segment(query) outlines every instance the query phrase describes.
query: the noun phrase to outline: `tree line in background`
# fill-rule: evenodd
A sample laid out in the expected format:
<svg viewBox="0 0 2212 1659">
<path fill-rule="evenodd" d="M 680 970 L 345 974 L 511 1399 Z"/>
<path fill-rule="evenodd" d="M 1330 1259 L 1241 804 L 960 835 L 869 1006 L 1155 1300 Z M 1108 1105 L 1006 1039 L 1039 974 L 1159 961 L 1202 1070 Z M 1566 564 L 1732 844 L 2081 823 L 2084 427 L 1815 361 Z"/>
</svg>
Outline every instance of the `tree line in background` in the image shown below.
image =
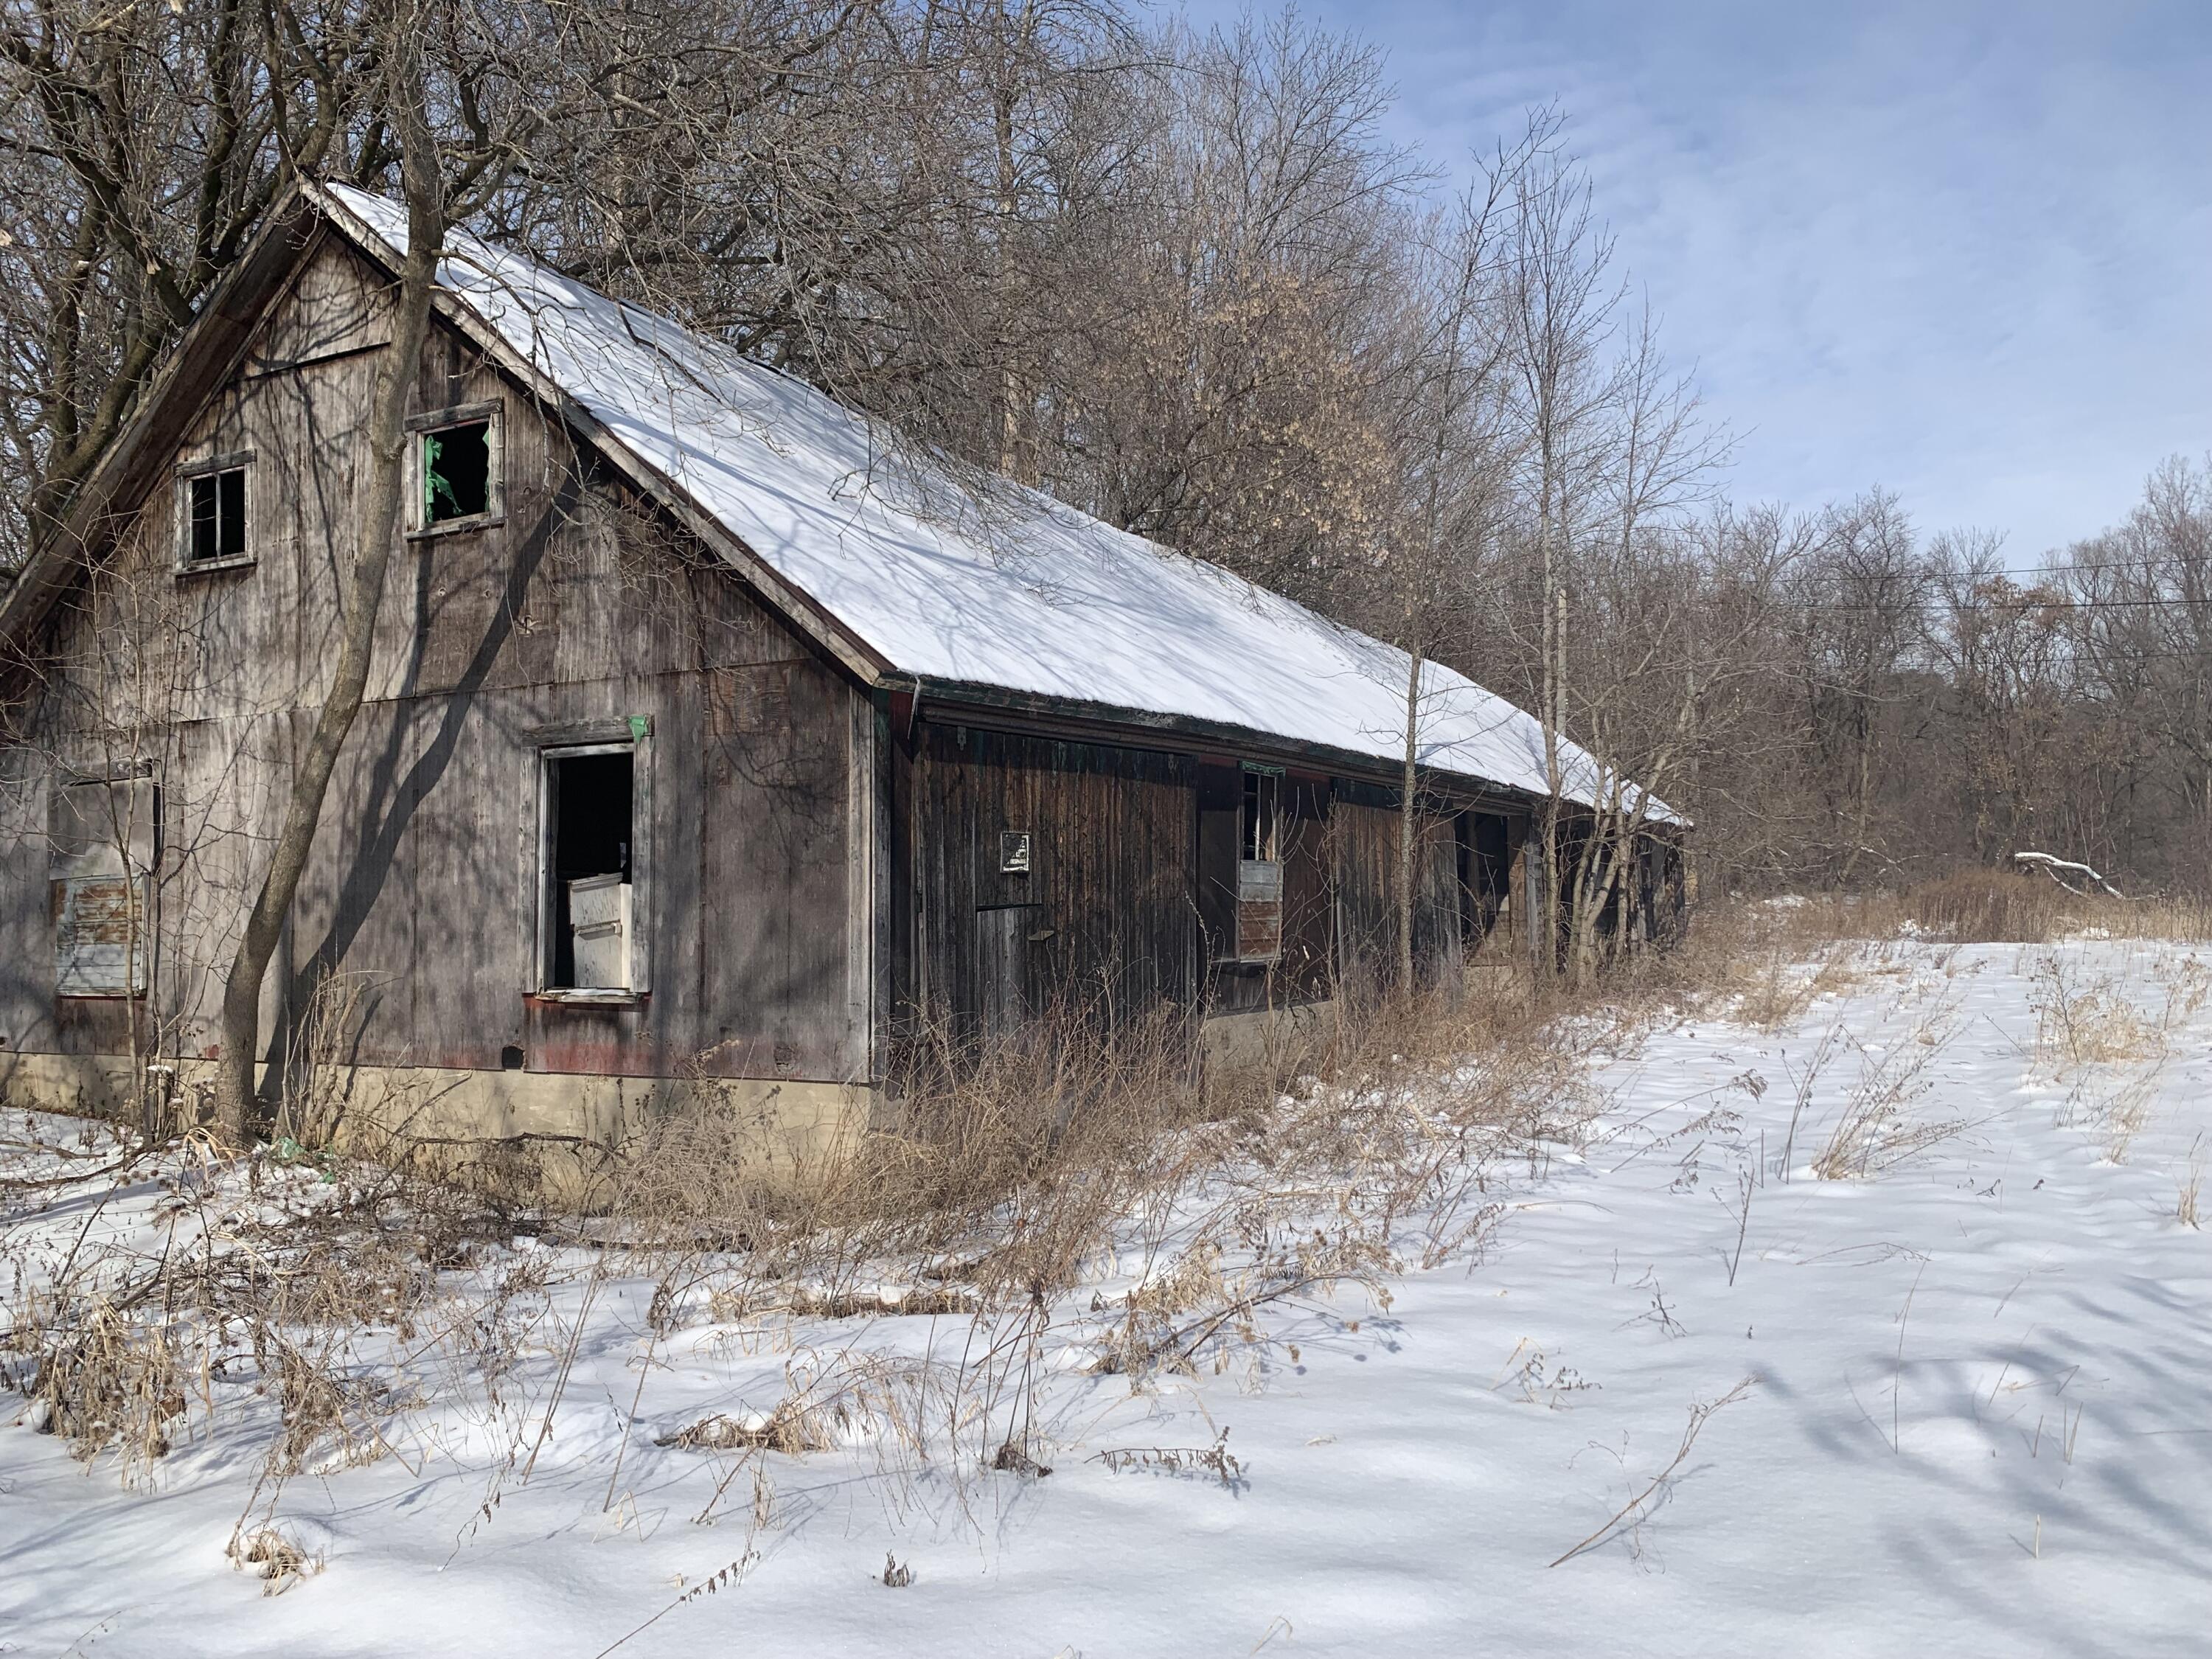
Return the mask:
<svg viewBox="0 0 2212 1659">
<path fill-rule="evenodd" d="M 161 360 L 298 174 L 405 193 L 417 226 L 465 225 L 610 292 L 665 311 L 884 418 L 917 447 L 1052 494 L 1405 647 L 1407 772 L 1416 771 L 1432 693 L 1417 665 L 1445 662 L 1539 714 L 1555 782 L 1571 783 L 1565 736 L 1603 764 L 1596 817 L 1552 835 L 1547 904 L 1589 917 L 1629 888 L 1623 856 L 1654 808 L 1632 777 L 1694 819 L 1702 879 L 1743 889 L 1887 884 L 2033 848 L 2091 863 L 2124 885 L 2212 891 L 2212 467 L 2168 462 L 2122 526 L 2030 569 L 2007 566 L 1986 535 L 1920 535 L 1897 499 L 1877 491 L 1802 513 L 1726 499 L 1728 444 L 1662 355 L 1554 112 L 1540 111 L 1460 171 L 1464 189 L 1381 134 L 1390 94 L 1377 52 L 1282 13 L 1206 32 L 1109 0 L 0 0 L 0 571 L 49 541 Z"/>
</svg>

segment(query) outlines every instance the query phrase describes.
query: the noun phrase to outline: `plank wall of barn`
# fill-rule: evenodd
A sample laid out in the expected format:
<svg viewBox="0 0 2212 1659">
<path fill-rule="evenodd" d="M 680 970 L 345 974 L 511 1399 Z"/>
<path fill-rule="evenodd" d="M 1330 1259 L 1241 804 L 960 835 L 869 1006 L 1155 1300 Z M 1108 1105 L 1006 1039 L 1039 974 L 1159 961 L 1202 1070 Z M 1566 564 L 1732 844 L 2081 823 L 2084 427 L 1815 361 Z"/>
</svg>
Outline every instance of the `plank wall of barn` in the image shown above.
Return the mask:
<svg viewBox="0 0 2212 1659">
<path fill-rule="evenodd" d="M 504 523 L 405 539 L 392 556 L 368 696 L 333 780 L 313 860 L 268 985 L 267 1012 L 320 960 L 357 979 L 366 1013 L 353 1057 L 368 1064 L 501 1068 L 631 1074 L 680 1072 L 842 1081 L 867 1076 L 870 987 L 866 890 L 870 705 L 674 527 L 644 510 L 459 338 L 436 330 L 419 367 L 418 409 L 499 400 L 503 408 Z M 23 742 L 0 754 L 0 833 L 11 850 L 0 881 L 0 1042 L 33 1053 L 121 1053 L 138 1040 L 162 1052 L 203 1056 L 217 1042 L 222 977 L 337 651 L 337 596 L 366 480 L 365 423 L 389 325 L 386 296 L 356 256 L 326 240 L 268 317 L 243 373 L 215 393 L 178 460 L 251 451 L 248 566 L 177 574 L 173 493 L 166 483 L 137 509 L 105 570 L 67 599 L 48 627 L 50 675 Z M 649 955 L 648 994 L 634 1007 L 580 1008 L 532 998 L 539 948 L 539 747 L 551 733 L 640 720 L 637 898 Z M 163 793 L 155 983 L 144 1000 L 58 997 L 44 830 L 53 777 L 140 759 L 152 761 Z"/>
<path fill-rule="evenodd" d="M 1008 1021 L 1010 985 L 1029 1013 L 1065 1001 L 1122 1018 L 1167 1003 L 1215 1015 L 1321 1001 L 1348 985 L 1371 991 L 1395 971 L 1399 822 L 1394 793 L 1376 785 L 1285 766 L 1281 774 L 1282 950 L 1271 963 L 1238 960 L 1236 885 L 1243 757 L 1194 755 L 963 724 L 955 705 L 917 718 L 902 699 L 890 730 L 892 907 L 885 947 L 892 1001 L 906 1030 L 918 1018 L 986 1032 Z M 1447 971 L 1492 921 L 1519 838 L 1518 823 L 1445 805 L 1421 821 L 1415 905 L 1416 952 L 1425 975 Z M 1010 871 L 1007 836 L 1024 836 L 1028 867 Z M 1480 891 L 1486 857 L 1499 890 Z"/>
</svg>

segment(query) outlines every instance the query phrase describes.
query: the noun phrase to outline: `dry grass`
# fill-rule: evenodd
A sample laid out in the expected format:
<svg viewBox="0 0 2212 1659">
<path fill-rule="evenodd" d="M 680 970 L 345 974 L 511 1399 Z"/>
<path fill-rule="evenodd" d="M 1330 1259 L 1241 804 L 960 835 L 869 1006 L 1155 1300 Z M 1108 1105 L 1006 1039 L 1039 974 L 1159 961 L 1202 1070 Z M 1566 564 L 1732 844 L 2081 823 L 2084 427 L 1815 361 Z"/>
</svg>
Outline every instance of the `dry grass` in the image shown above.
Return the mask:
<svg viewBox="0 0 2212 1659">
<path fill-rule="evenodd" d="M 167 1453 L 189 1404 L 185 1391 L 188 1337 L 179 1322 L 141 1312 L 145 1297 L 93 1293 L 79 1304 L 65 1286 L 47 1289 L 29 1304 L 13 1323 L 13 1347 L 42 1355 L 29 1391 L 38 1421 L 50 1431 L 67 1437 L 78 1455 L 88 1462 L 107 1453 L 126 1482 L 141 1483 Z"/>
<path fill-rule="evenodd" d="M 1823 1180 L 1863 1179 L 1876 1175 L 1954 1136 L 1966 1126 L 1958 1120 L 1919 1118 L 1912 1108 L 1934 1085 L 1926 1073 L 1955 1033 L 1951 1008 L 1941 1006 L 1923 1016 L 1904 1042 L 1891 1046 L 1878 1054 L 1861 1048 L 1862 1078 L 1848 1096 L 1811 1168 Z"/>
<path fill-rule="evenodd" d="M 821 1413 L 805 1405 L 787 1402 L 774 1411 L 737 1419 L 720 1413 L 712 1414 L 673 1434 L 658 1438 L 655 1444 L 687 1449 L 765 1449 L 793 1455 L 827 1449 L 834 1443 L 820 1419 Z"/>
<path fill-rule="evenodd" d="M 1960 943 L 2039 943 L 2094 925 L 2091 914 L 2116 921 L 2124 908 L 2106 896 L 2091 899 L 2069 892 L 2045 877 L 1997 872 L 1965 872 L 1915 888 L 1902 896 L 1906 916 L 1924 933 Z M 2132 923 L 2142 918 L 2130 914 L 2125 919 Z"/>
<path fill-rule="evenodd" d="M 1979 870 L 1962 872 L 1914 888 L 1892 900 L 1870 902 L 1866 913 L 1875 915 L 1893 906 L 1923 934 L 1956 943 L 2044 943 L 2070 936 L 2188 939 L 2212 939 L 2212 913 L 2201 902 L 2179 898 L 2117 899 L 2106 894 L 2071 892 L 2044 875 Z"/>
<path fill-rule="evenodd" d="M 488 1275 L 470 1266 L 491 1242 L 512 1237 L 504 1218 L 470 1194 L 354 1159 L 313 1164 L 219 1158 L 201 1137 L 187 1136 L 40 1194 L 0 1240 L 0 1275 L 15 1287 L 0 1305 L 0 1371 L 33 1400 L 32 1420 L 135 1485 L 149 1483 L 173 1445 L 191 1436 L 244 1432 L 259 1448 L 259 1474 L 232 1541 L 233 1557 L 281 1589 L 315 1565 L 286 1553 L 266 1524 L 288 1481 L 301 1473 L 326 1473 L 392 1455 L 385 1432 L 394 1419 L 419 1405 L 457 1399 L 495 1413 L 532 1331 L 544 1323 L 544 1278 L 521 1268 Z M 143 1205 L 149 1187 L 164 1195 L 120 1228 L 102 1225 L 105 1209 L 125 1195 Z M 58 1201 L 75 1211 L 65 1227 L 16 1226 Z"/>
<path fill-rule="evenodd" d="M 264 1580 L 263 1595 L 280 1595 L 302 1579 L 320 1573 L 327 1565 L 324 1554 L 313 1542 L 299 1535 L 299 1523 L 271 1522 L 234 1534 L 227 1551 L 236 1567 Z"/>
<path fill-rule="evenodd" d="M 1267 1346 L 1269 1309 L 1322 1309 L 1346 1294 L 1383 1306 L 1406 1251 L 1426 1262 L 1479 1252 L 1498 1214 L 1498 1174 L 1577 1135 L 1583 1061 L 1665 1001 L 1664 974 L 1621 983 L 1614 1000 L 1540 998 L 1524 976 L 1486 971 L 1480 996 L 1447 989 L 1397 1000 L 1352 1000 L 1232 1066 L 1206 1055 L 1194 1028 L 1169 1012 L 1115 1024 L 1068 1006 L 1009 1043 L 963 1045 L 945 1032 L 917 1033 L 885 1103 L 837 1158 L 801 1170 L 758 1159 L 757 1109 L 702 1077 L 684 1107 L 654 1117 L 599 1191 L 594 1213 L 550 1223 L 583 1249 L 514 1252 L 514 1190 L 392 1139 L 380 1159 L 326 1144 L 349 1105 L 343 1055 L 357 994 L 338 988 L 302 1043 L 306 1095 L 279 1127 L 296 1146 L 229 1160 L 199 1139 L 50 1154 L 59 1173 L 23 1184 L 34 1206 L 68 1194 L 95 1218 L 118 1194 L 164 1187 L 154 1216 L 169 1237 L 149 1251 L 137 1224 L 65 1249 L 33 1230 L 0 1245 L 15 1285 L 0 1334 L 8 1376 L 82 1455 L 143 1480 L 180 1437 L 213 1432 L 259 1437 L 261 1475 L 238 1525 L 234 1554 L 281 1587 L 307 1567 L 261 1540 L 288 1481 L 392 1455 L 395 1419 L 458 1404 L 511 1431 L 509 1450 L 488 1473 L 488 1514 L 503 1486 L 531 1480 L 597 1295 L 617 1275 L 652 1280 L 651 1341 L 705 1317 L 750 1351 L 788 1353 L 777 1395 L 703 1417 L 665 1442 L 704 1454 L 721 1470 L 706 1519 L 751 1469 L 759 1505 L 763 1458 L 868 1449 L 901 1477 L 928 1466 L 1036 1479 L 1051 1462 L 1037 1408 L 1050 1340 L 1089 1343 L 1091 1364 L 1144 1389 L 1158 1373 L 1218 1369 Z M 870 1349 L 869 1321 L 952 1318 L 969 1328 L 952 1358 L 899 1359 Z M 1053 1304 L 1088 1279 L 1113 1282 L 1085 1320 L 1053 1328 Z"/>
<path fill-rule="evenodd" d="M 2097 971 L 2072 952 L 2053 950 L 2035 964 L 2031 999 L 2038 1020 L 2034 1059 L 2055 1078 L 2071 1080 L 2066 1115 L 2104 1133 L 2110 1160 L 2124 1163 L 2152 1113 L 2161 1078 L 2185 1025 L 2201 1012 L 2212 989 L 2212 974 L 2194 956 L 2163 965 L 2154 986 L 2119 972 Z"/>
<path fill-rule="evenodd" d="M 749 1344 L 791 1344 L 796 1360 L 783 1397 L 765 1410 L 693 1427 L 691 1444 L 738 1455 L 722 1483 L 834 1404 L 842 1445 L 873 1445 L 883 1468 L 904 1480 L 925 1465 L 1036 1478 L 1054 1457 L 1037 1413 L 1047 1337 L 1089 1346 L 1091 1369 L 1146 1389 L 1160 1373 L 1218 1370 L 1270 1346 L 1268 1310 L 1337 1306 L 1346 1295 L 1387 1308 L 1391 1279 L 1406 1261 L 1478 1253 L 1501 1208 L 1489 1195 L 1500 1174 L 1573 1137 L 1593 1103 L 1582 1082 L 1585 1060 L 1664 1000 L 1642 984 L 1629 1002 L 1540 999 L 1526 979 L 1490 972 L 1479 998 L 1446 988 L 1409 1000 L 1338 1000 L 1333 1017 L 1304 1024 L 1233 1066 L 1207 1056 L 1193 1027 L 1171 1015 L 1110 1026 L 1079 1005 L 1059 1009 L 1011 1043 L 963 1045 L 944 1031 L 917 1034 L 887 1102 L 842 1158 L 797 1184 L 745 1157 L 738 1109 L 702 1086 L 690 1106 L 653 1123 L 599 1225 L 659 1282 L 653 1302 L 667 1330 L 698 1316 L 740 1322 Z M 869 1351 L 865 1321 L 921 1316 L 963 1321 L 961 1359 L 891 1378 Z M 1102 1278 L 1115 1288 L 1091 1295 L 1088 1322 L 1050 1311 L 1070 1291 Z"/>
<path fill-rule="evenodd" d="M 2057 952 L 2042 958 L 2035 966 L 2031 1001 L 2038 1020 L 2036 1058 L 2059 1073 L 2077 1072 L 2094 1066 L 2157 1060 L 2165 1058 L 2169 1022 L 2153 1018 L 2119 975 L 2088 975 L 2077 960 Z"/>
<path fill-rule="evenodd" d="M 650 1342 L 704 1320 L 749 1352 L 788 1354 L 780 1392 L 702 1417 L 665 1442 L 702 1453 L 722 1470 L 707 1518 L 750 1469 L 759 1506 L 763 1459 L 872 1446 L 885 1465 L 1035 1476 L 1052 1461 L 1037 1413 L 1048 1340 L 1086 1344 L 1091 1368 L 1148 1389 L 1161 1374 L 1219 1370 L 1266 1352 L 1274 1311 L 1385 1305 L 1401 1267 L 1479 1257 L 1502 1212 L 1500 1181 L 1579 1142 L 1600 1102 L 1588 1085 L 1591 1059 L 1622 1051 L 1649 1022 L 1688 1006 L 1732 1001 L 1747 1017 L 1778 1025 L 1877 967 L 1856 944 L 1807 948 L 1833 906 L 1747 907 L 1711 915 L 1678 951 L 1632 959 L 1588 994 L 1535 981 L 1509 949 L 1458 983 L 1401 998 L 1351 994 L 1232 1065 L 1206 1053 L 1194 1024 L 1167 1007 L 1132 1021 L 1073 999 L 1010 1042 L 981 1043 L 940 1029 L 911 1034 L 892 1084 L 865 1128 L 809 1166 L 760 1158 L 763 1108 L 702 1073 L 681 1106 L 653 1116 L 594 1191 L 591 1213 L 549 1223 L 580 1249 L 520 1256 L 507 1249 L 535 1182 L 481 1159 L 465 1166 L 395 1133 L 374 1158 L 324 1146 L 349 1107 L 345 1056 L 361 990 L 336 983 L 303 1037 L 303 1097 L 281 1127 L 313 1155 L 217 1168 L 169 1151 L 173 1214 L 196 1247 L 153 1260 L 110 1249 L 36 1267 L 39 1296 L 9 1308 L 21 1379 L 83 1451 L 143 1474 L 176 1437 L 210 1421 L 210 1374 L 258 1378 L 267 1439 L 260 1512 L 295 1474 L 384 1457 L 395 1415 L 465 1395 L 514 1433 L 491 1485 L 530 1480 L 595 1297 L 617 1275 L 651 1281 Z M 1873 1071 L 1821 1155 L 1825 1173 L 1869 1174 L 1918 1144 L 1902 1111 L 1923 1062 Z M 957 1359 L 891 1360 L 868 1346 L 868 1322 L 912 1316 L 963 1322 Z M 405 1376 L 378 1371 L 368 1333 L 395 1332 L 422 1360 Z M 559 1362 L 515 1398 L 524 1352 Z M 1072 1323 L 1063 1298 L 1087 1282 L 1106 1285 Z M 82 1176 L 121 1181 L 120 1166 L 88 1158 Z"/>
<path fill-rule="evenodd" d="M 1589 1035 L 1561 1040 L 1554 1012 L 1535 1007 L 1524 980 L 1481 1000 L 1446 993 L 1352 1006 L 1233 1066 L 1207 1059 L 1192 1027 L 1169 1010 L 1133 1024 L 1109 1026 L 1080 1006 L 1060 1011 L 1011 1042 L 964 1045 L 945 1032 L 921 1033 L 908 1047 L 897 1079 L 866 1132 L 800 1182 L 746 1156 L 745 1110 L 703 1084 L 688 1107 L 656 1121 L 623 1167 L 609 1207 L 625 1239 L 662 1260 L 672 1304 L 705 1285 L 718 1314 L 826 1317 L 967 1313 L 1020 1305 L 1069 1291 L 1139 1216 L 1164 1217 L 1231 1171 L 1265 1170 L 1268 1188 L 1359 1184 L 1377 1213 L 1405 1214 L 1436 1192 L 1453 1149 L 1475 1132 L 1519 1139 L 1540 1129 Z M 1148 1284 L 1137 1303 L 1167 1317 L 1171 1273 Z M 1297 1264 L 1310 1279 L 1350 1268 L 1355 1251 Z"/>
<path fill-rule="evenodd" d="M 1699 915 L 1698 934 L 1715 933 L 1801 957 L 1810 957 L 1843 942 L 1919 939 L 1959 945 L 1995 943 L 2041 944 L 2074 936 L 2212 941 L 2212 906 L 2188 898 L 2117 899 L 2103 893 L 2073 893 L 2041 875 L 1975 868 L 1900 890 L 1791 896 L 1783 899 L 1709 907 Z"/>
</svg>

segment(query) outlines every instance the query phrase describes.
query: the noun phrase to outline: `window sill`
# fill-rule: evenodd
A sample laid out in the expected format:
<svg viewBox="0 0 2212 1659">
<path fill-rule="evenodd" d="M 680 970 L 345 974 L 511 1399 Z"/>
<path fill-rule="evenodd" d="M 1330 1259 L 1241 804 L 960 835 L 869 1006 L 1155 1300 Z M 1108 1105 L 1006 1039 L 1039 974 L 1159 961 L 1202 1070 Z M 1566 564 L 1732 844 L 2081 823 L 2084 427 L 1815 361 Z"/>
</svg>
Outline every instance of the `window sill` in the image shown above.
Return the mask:
<svg viewBox="0 0 2212 1659">
<path fill-rule="evenodd" d="M 649 992 L 637 990 L 568 988 L 541 989 L 526 994 L 526 1001 L 562 1006 L 629 1007 L 644 1006 L 649 1000 Z"/>
<path fill-rule="evenodd" d="M 179 579 L 253 568 L 258 556 L 251 553 L 221 558 L 184 562 L 174 566 L 173 574 Z"/>
<path fill-rule="evenodd" d="M 462 533 L 502 526 L 506 521 L 504 513 L 488 513 L 447 520 L 410 529 L 406 532 L 406 539 L 411 542 L 428 539 L 447 534 Z"/>
</svg>

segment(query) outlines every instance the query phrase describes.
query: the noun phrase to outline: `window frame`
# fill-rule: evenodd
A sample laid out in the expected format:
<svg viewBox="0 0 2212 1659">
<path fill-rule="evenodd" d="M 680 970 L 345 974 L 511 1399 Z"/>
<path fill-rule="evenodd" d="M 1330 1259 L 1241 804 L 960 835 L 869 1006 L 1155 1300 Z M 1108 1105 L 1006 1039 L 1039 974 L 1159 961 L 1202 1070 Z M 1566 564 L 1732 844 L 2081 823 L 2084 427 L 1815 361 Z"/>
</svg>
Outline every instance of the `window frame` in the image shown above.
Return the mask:
<svg viewBox="0 0 2212 1659">
<path fill-rule="evenodd" d="M 1283 796 L 1288 779 L 1286 768 L 1246 761 L 1240 767 L 1237 850 L 1236 928 L 1232 959 L 1247 966 L 1279 963 L 1283 956 L 1284 921 Z M 1272 933 L 1272 949 L 1247 950 L 1249 933 Z M 1271 911 L 1271 926 L 1255 927 Z M 1263 856 L 1246 858 L 1247 847 Z"/>
<path fill-rule="evenodd" d="M 495 398 L 469 404 L 453 405 L 407 418 L 404 532 L 410 539 L 481 530 L 505 523 L 504 401 Z M 487 470 L 485 510 L 482 513 L 430 522 L 425 495 L 427 478 L 425 441 L 441 432 L 480 422 L 486 423 Z"/>
<path fill-rule="evenodd" d="M 258 517 L 255 453 L 248 449 L 214 455 L 181 464 L 175 469 L 173 497 L 175 518 L 172 565 L 173 575 L 185 576 L 251 567 L 257 560 L 254 531 Z M 242 552 L 198 560 L 192 556 L 191 495 L 196 482 L 232 471 L 241 473 Z"/>
<path fill-rule="evenodd" d="M 1281 797 L 1287 769 L 1246 762 L 1241 767 L 1237 852 L 1241 863 L 1281 864 Z M 1251 820 L 1255 815 L 1261 820 L 1256 825 Z"/>
<path fill-rule="evenodd" d="M 649 996 L 652 866 L 649 827 L 653 821 L 650 762 L 653 721 L 647 716 L 542 727 L 528 735 L 526 787 L 535 792 L 534 829 L 530 836 L 526 867 L 534 884 L 534 948 L 524 995 L 543 1001 L 618 1006 L 640 1005 Z M 566 759 L 618 753 L 631 756 L 630 918 L 628 988 L 574 988 L 551 984 L 556 953 L 554 883 L 555 796 L 550 781 L 553 763 Z"/>
</svg>

